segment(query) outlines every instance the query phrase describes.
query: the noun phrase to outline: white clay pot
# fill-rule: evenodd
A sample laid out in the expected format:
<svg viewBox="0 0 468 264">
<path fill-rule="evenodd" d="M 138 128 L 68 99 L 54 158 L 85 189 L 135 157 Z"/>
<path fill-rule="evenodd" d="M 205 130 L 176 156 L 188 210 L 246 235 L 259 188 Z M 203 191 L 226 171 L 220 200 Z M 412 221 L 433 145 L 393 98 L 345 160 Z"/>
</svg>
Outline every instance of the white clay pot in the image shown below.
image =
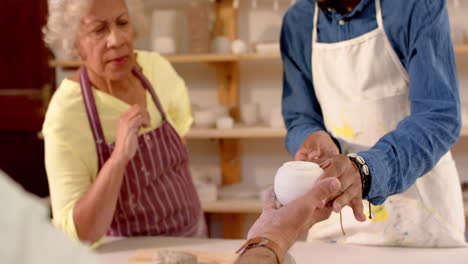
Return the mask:
<svg viewBox="0 0 468 264">
<path fill-rule="evenodd" d="M 232 44 L 232 52 L 235 54 L 242 54 L 247 52 L 247 46 L 245 42 L 241 40 L 235 40 Z"/>
<path fill-rule="evenodd" d="M 216 116 L 213 112 L 204 110 L 200 110 L 202 111 L 198 111 L 194 112 L 194 123 L 196 127 L 203 128 L 210 128 L 215 126 L 216 122 Z"/>
<path fill-rule="evenodd" d="M 298 161 L 286 162 L 281 168 L 279 168 L 275 177 L 274 188 L 277 199 L 283 206 L 307 193 L 313 187 L 317 180 L 324 172 L 317 163 Z"/>
<path fill-rule="evenodd" d="M 233 118 L 229 117 L 224 117 L 217 120 L 216 125 L 217 129 L 224 130 L 233 129 L 234 127 L 234 122 Z"/>
<path fill-rule="evenodd" d="M 248 126 L 252 126 L 258 123 L 259 107 L 259 105 L 255 103 L 251 103 L 249 104 L 245 104 L 241 105 L 240 114 L 241 119 L 242 123 L 243 123 Z"/>
<path fill-rule="evenodd" d="M 176 46 L 175 41 L 173 38 L 169 37 L 158 37 L 154 39 L 153 44 L 153 50 L 156 52 L 163 54 L 172 54 L 176 53 Z"/>
</svg>

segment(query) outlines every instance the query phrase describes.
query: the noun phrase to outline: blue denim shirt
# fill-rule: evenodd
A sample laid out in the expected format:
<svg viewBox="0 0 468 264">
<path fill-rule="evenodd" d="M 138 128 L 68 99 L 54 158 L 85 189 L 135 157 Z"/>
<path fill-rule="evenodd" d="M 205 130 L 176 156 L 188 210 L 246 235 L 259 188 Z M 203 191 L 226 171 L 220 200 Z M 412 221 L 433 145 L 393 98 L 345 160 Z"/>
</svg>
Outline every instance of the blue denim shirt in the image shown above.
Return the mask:
<svg viewBox="0 0 468 264">
<path fill-rule="evenodd" d="M 450 36 L 449 21 L 445 0 L 381 0 L 385 31 L 393 48 L 410 76 L 410 90 L 411 114 L 399 123 L 397 128 L 380 139 L 377 144 L 367 151 L 358 154 L 364 157 L 371 170 L 372 176 L 372 183 L 369 195 L 372 204 L 382 204 L 388 196 L 404 192 L 420 177 L 429 172 L 458 139 L 461 130 L 460 101 L 454 51 Z M 311 64 L 312 29 L 315 6 L 315 0 L 300 0 L 289 9 L 284 18 L 281 36 L 281 47 L 284 69 L 283 114 L 288 131 L 286 142 L 289 152 L 294 155 L 307 136 L 314 132 L 325 129 L 321 109 L 314 92 Z M 378 27 L 376 19 L 375 0 L 362 0 L 360 4 L 351 12 L 343 16 L 333 10 L 329 12 L 319 11 L 318 42 L 333 43 L 351 39 L 369 32 Z M 339 23 L 342 18 L 346 21 L 343 26 Z"/>
</svg>

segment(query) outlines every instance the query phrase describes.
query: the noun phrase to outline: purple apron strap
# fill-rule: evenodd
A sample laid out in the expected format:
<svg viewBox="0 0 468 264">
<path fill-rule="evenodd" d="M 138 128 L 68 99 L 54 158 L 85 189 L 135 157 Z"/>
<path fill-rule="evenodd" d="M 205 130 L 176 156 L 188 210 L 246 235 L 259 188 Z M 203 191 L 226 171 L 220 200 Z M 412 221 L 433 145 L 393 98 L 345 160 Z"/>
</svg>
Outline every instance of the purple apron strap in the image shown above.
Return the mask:
<svg viewBox="0 0 468 264">
<path fill-rule="evenodd" d="M 106 143 L 100 120 L 92 91 L 91 84 L 88 75 L 87 70 L 85 66 L 82 66 L 80 74 L 80 81 L 83 98 L 88 118 L 92 131 L 93 136 L 95 141 L 97 151 L 99 164 L 99 170 L 110 156 L 110 152 L 109 148 Z"/>
<path fill-rule="evenodd" d="M 140 72 L 137 68 L 134 68 L 133 71 L 134 75 L 141 81 L 143 85 L 150 93 L 156 106 L 162 117 L 163 121 L 167 121 L 166 115 L 160 102 L 159 99 L 154 90 L 153 87 L 149 81 L 143 74 L 144 73 Z"/>
</svg>

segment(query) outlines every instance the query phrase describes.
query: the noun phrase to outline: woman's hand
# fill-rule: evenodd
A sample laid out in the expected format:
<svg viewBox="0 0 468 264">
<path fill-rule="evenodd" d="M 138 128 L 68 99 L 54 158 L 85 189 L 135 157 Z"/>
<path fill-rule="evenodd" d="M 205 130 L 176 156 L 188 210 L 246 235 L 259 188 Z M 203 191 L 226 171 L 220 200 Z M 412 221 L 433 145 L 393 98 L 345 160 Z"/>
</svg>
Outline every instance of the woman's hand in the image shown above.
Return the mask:
<svg viewBox="0 0 468 264">
<path fill-rule="evenodd" d="M 112 154 L 119 160 L 126 162 L 130 161 L 135 155 L 138 147 L 138 133 L 141 128 L 150 126 L 150 120 L 149 113 L 142 107 L 138 105 L 133 105 L 130 109 L 119 118 L 118 122 L 118 126 L 117 137 L 114 151 Z"/>
<path fill-rule="evenodd" d="M 339 179 L 341 184 L 341 191 L 339 196 L 333 201 L 333 209 L 336 213 L 340 212 L 342 208 L 348 205 L 352 208 L 356 220 L 363 222 L 366 220 L 366 216 L 364 215 L 362 201 L 362 185 L 360 172 L 356 165 L 345 155 L 338 155 L 326 160 L 320 164 L 321 168 L 325 171 L 320 179 L 330 178 L 330 177 Z"/>
<path fill-rule="evenodd" d="M 280 208 L 276 207 L 276 200 L 273 188 L 268 189 L 262 213 L 260 217 L 255 223 L 248 233 L 248 239 L 256 237 L 265 237 L 277 243 L 280 248 L 281 252 L 276 252 L 283 257 L 287 251 L 299 237 L 311 228 L 315 224 L 328 218 L 333 210 L 325 204 L 332 200 L 338 195 L 341 188 L 340 182 L 333 178 L 326 178 L 318 181 L 310 191 L 303 196 L 295 200 Z"/>
<path fill-rule="evenodd" d="M 328 133 L 324 131 L 318 131 L 308 136 L 299 149 L 295 155 L 294 158 L 295 161 L 313 161 L 317 159 L 326 159 L 334 156 L 339 154 L 339 150 L 337 146 Z"/>
</svg>

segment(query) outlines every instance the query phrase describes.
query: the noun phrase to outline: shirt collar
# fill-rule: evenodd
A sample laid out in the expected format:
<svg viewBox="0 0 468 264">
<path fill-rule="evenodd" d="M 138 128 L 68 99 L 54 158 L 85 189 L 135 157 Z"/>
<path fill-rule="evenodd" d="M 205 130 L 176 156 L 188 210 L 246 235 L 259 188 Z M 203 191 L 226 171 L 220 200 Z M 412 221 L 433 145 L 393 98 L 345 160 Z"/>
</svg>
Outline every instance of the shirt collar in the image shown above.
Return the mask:
<svg viewBox="0 0 468 264">
<path fill-rule="evenodd" d="M 344 15 L 343 16 L 343 17 L 350 18 L 352 17 L 358 13 L 362 12 L 362 11 L 370 2 L 371 1 L 376 1 L 374 0 L 361 0 L 361 2 L 350 12 Z"/>
<path fill-rule="evenodd" d="M 334 10 L 331 10 L 331 12 L 324 12 L 328 15 L 332 15 L 332 16 L 337 18 L 338 19 L 347 18 L 351 18 L 357 14 L 358 13 L 362 12 L 362 10 L 372 1 L 376 1 L 374 0 L 361 0 L 361 2 L 350 12 L 344 15 L 342 15 Z M 315 5 L 316 0 L 310 0 Z"/>
</svg>

